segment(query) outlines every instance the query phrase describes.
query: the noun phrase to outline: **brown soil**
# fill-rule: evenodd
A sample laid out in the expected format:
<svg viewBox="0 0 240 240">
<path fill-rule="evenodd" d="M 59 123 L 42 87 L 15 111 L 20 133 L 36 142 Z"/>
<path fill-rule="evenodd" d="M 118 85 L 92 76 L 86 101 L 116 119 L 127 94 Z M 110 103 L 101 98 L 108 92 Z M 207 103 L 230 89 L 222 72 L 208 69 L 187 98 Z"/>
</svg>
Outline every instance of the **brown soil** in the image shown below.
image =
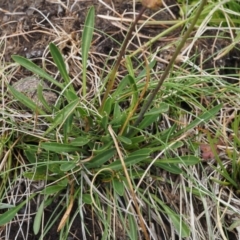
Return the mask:
<svg viewBox="0 0 240 240">
<path fill-rule="evenodd" d="M 123 40 L 129 25 L 114 20 L 110 21 L 102 18 L 102 16 L 120 17 L 125 12 L 132 12 L 132 1 L 104 1 L 116 11 L 114 12 L 96 0 L 88 0 L 76 1 L 72 0 L 64 1 L 42 0 L 9 0 L 0 2 L 0 27 L 1 47 L 4 53 L 1 57 L 2 63 L 6 65 L 12 62 L 11 55 L 16 54 L 20 55 L 32 60 L 41 66 L 45 65 L 48 72 L 54 74 L 55 69 L 44 60 L 49 58 L 48 43 L 55 42 L 66 57 L 72 54 L 71 51 L 77 56 L 81 56 L 76 48 L 80 46 L 80 41 L 85 18 L 88 10 L 90 6 L 94 5 L 96 10 L 96 15 L 101 15 L 96 18 L 96 31 L 91 49 L 92 57 L 100 68 L 104 65 L 106 57 L 110 55 L 114 59 Z M 235 50 L 215 61 L 212 58 L 203 64 L 203 68 L 211 68 L 215 66 L 221 67 L 220 73 L 226 73 L 223 67 L 228 67 L 235 66 L 238 61 L 240 55 L 239 50 Z M 213 38 L 209 40 L 198 41 L 192 51 L 204 52 L 208 56 L 212 56 L 214 52 L 219 51 L 229 44 L 229 40 L 220 40 L 216 43 Z M 163 11 L 152 18 L 156 20 L 173 20 L 178 17 L 178 8 L 175 4 L 175 0 L 165 0 L 168 6 L 175 5 L 169 9 L 172 11 L 167 10 Z M 142 44 L 168 27 L 165 24 L 157 26 L 148 26 L 141 30 L 141 34 Z M 91 218 L 91 212 L 89 209 L 85 223 L 90 224 L 87 226 L 89 233 L 86 239 L 101 239 L 100 230 L 97 224 L 93 225 Z M 83 239 L 80 218 L 76 218 L 69 233 L 69 239 Z M 170 34 L 152 45 L 152 50 L 160 47 L 166 45 L 166 42 L 175 42 L 179 36 L 180 28 L 178 30 Z M 159 56 L 158 68 L 163 68 L 171 56 L 174 49 L 174 43 L 172 47 L 161 52 Z M 14 72 L 9 75 L 9 82 L 18 80 L 32 74 L 22 68 L 17 68 Z M 29 239 L 36 239 L 40 238 L 32 233 L 32 222 L 28 230 L 27 224 L 22 226 L 23 232 L 18 235 L 17 240 L 24 239 L 24 232 L 29 231 Z M 68 62 L 69 70 L 71 77 L 75 77 L 79 71 L 77 63 L 71 57 Z M 56 231 L 58 223 L 57 222 L 43 239 L 59 239 L 59 235 Z M 12 227 L 9 238 L 9 240 L 14 239 L 19 229 L 19 223 L 15 223 Z M 55 203 L 46 208 L 45 221 L 53 213 Z M 137 40 L 133 40 L 129 47 L 130 51 L 138 49 Z M 145 13 L 146 18 L 154 13 L 150 10 Z M 136 11 L 141 8 L 141 4 L 137 2 Z M 81 83 L 76 83 L 76 86 L 81 86 Z M 121 235 L 118 239 L 125 239 Z M 132 14 L 125 17 L 131 18 Z M 200 59 L 196 63 L 201 64 Z M 213 37 L 217 33 L 212 33 Z"/>
</svg>

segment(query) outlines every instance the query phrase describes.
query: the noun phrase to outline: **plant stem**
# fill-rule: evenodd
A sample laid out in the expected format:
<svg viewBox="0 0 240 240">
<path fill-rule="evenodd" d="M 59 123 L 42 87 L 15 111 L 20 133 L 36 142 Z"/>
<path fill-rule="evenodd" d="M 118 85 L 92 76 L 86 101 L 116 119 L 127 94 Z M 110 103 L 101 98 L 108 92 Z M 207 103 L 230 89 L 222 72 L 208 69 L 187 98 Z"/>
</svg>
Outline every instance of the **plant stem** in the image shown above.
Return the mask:
<svg viewBox="0 0 240 240">
<path fill-rule="evenodd" d="M 207 0 L 202 0 L 202 1 L 191 24 L 186 32 L 183 37 L 180 43 L 176 49 L 169 63 L 161 77 L 156 87 L 152 92 L 147 100 L 147 101 L 140 112 L 138 117 L 134 124 L 134 127 L 137 127 L 142 120 L 145 114 L 162 85 L 167 76 L 168 76 L 169 72 L 173 65 L 182 48 L 186 42 L 194 27 L 203 9 L 205 4 L 206 4 Z M 131 135 L 131 131 L 130 131 L 128 135 Z"/>
<path fill-rule="evenodd" d="M 115 137 L 115 134 L 111 126 L 110 124 L 108 128 L 110 135 L 111 135 L 115 145 L 119 157 L 122 165 L 125 176 L 127 181 L 131 196 L 133 200 L 134 205 L 136 210 L 137 216 L 138 214 L 140 226 L 144 235 L 144 239 L 146 240 L 150 240 L 147 230 L 145 226 L 143 217 L 138 203 L 136 194 L 133 188 L 129 174 L 125 164 L 123 156 L 117 141 Z"/>
<path fill-rule="evenodd" d="M 137 23 L 140 19 L 142 15 L 146 9 L 146 7 L 143 7 L 140 11 L 135 20 L 132 24 L 121 47 L 117 60 L 109 76 L 109 78 L 107 88 L 103 98 L 102 103 L 100 107 L 100 113 L 102 113 L 102 111 L 104 108 L 105 103 L 108 96 L 114 85 L 115 80 L 117 71 L 120 65 L 121 61 L 126 49 L 128 43 L 130 39 L 135 27 Z"/>
</svg>

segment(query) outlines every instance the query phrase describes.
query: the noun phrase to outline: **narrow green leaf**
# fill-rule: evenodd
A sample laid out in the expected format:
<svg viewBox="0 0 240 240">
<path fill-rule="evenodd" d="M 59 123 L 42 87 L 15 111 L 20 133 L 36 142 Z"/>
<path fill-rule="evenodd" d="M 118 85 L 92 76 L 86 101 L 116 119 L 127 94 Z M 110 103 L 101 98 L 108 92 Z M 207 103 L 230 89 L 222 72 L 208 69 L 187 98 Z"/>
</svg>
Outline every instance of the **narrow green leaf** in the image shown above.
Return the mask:
<svg viewBox="0 0 240 240">
<path fill-rule="evenodd" d="M 167 205 L 163 204 L 162 205 L 167 214 L 170 218 L 174 226 L 180 237 L 180 238 L 184 238 L 189 236 L 190 234 L 190 230 L 187 224 L 182 220 L 181 220 L 180 216 L 173 212 Z"/>
<path fill-rule="evenodd" d="M 104 107 L 103 112 L 107 117 L 110 115 L 112 109 L 113 103 L 113 99 L 112 98 L 108 98 L 105 103 Z"/>
<path fill-rule="evenodd" d="M 206 123 L 208 121 L 212 118 L 219 112 L 223 105 L 221 104 L 218 105 L 209 110 L 205 112 L 199 116 L 194 120 L 185 128 L 178 132 L 177 135 L 179 135 L 193 128 L 202 123 Z"/>
<path fill-rule="evenodd" d="M 126 145 L 131 145 L 132 143 L 131 139 L 128 138 L 123 136 L 119 136 L 117 137 L 118 139 L 119 140 L 123 143 L 128 144 Z"/>
<path fill-rule="evenodd" d="M 93 168 L 93 167 L 96 168 L 101 166 L 106 162 L 112 158 L 115 154 L 116 150 L 115 148 L 110 148 L 112 149 L 108 149 L 104 151 L 92 158 L 90 162 L 88 162 L 85 164 L 88 169 Z"/>
<path fill-rule="evenodd" d="M 75 99 L 75 100 L 71 102 L 66 106 L 58 112 L 58 113 L 54 119 L 53 122 L 47 130 L 44 135 L 48 134 L 50 132 L 59 125 L 64 123 L 72 112 L 76 109 L 79 104 L 79 99 Z"/>
<path fill-rule="evenodd" d="M 136 218 L 130 214 L 128 214 L 129 226 L 128 232 L 131 240 L 137 240 L 139 239 L 138 230 L 137 231 L 138 227 L 136 222 Z"/>
<path fill-rule="evenodd" d="M 90 194 L 84 194 L 83 193 L 82 198 L 83 203 L 90 204 L 92 204 L 92 199 Z"/>
<path fill-rule="evenodd" d="M 138 164 L 142 162 L 148 161 L 149 159 L 149 157 L 143 155 L 143 156 L 127 158 L 124 160 L 125 166 L 128 167 L 132 165 Z M 122 165 L 120 160 L 119 159 L 115 161 L 106 166 L 106 167 L 111 169 L 115 171 L 117 171 L 121 169 L 122 169 Z"/>
<path fill-rule="evenodd" d="M 128 167 L 135 164 L 142 162 L 148 162 L 149 160 L 149 156 L 151 152 L 151 150 L 147 149 L 140 149 L 128 155 L 124 160 L 125 166 Z M 116 171 L 122 169 L 122 165 L 120 160 L 116 160 L 108 165 L 106 167 Z"/>
<path fill-rule="evenodd" d="M 34 219 L 33 228 L 34 234 L 37 235 L 40 229 L 40 228 L 42 221 L 42 217 L 44 209 L 44 201 L 46 200 L 43 200 L 38 209 Z"/>
<path fill-rule="evenodd" d="M 162 102 L 158 108 L 154 108 L 152 109 L 144 115 L 144 119 L 142 121 L 139 126 L 140 129 L 144 129 L 152 124 L 156 121 L 158 120 L 158 119 L 161 115 L 161 113 L 163 113 L 167 111 L 168 111 L 169 107 L 168 104 L 163 103 Z"/>
<path fill-rule="evenodd" d="M 104 136 L 100 139 L 102 140 L 104 144 L 100 147 L 93 151 L 94 155 L 97 155 L 106 151 L 107 151 L 107 150 L 112 148 L 112 144 L 113 144 L 112 138 L 109 138 L 111 137 L 107 135 L 105 136 Z"/>
<path fill-rule="evenodd" d="M 16 207 L 12 207 L 11 209 L 0 215 L 0 226 L 2 226 L 6 224 L 12 220 L 21 208 L 23 208 L 23 207 L 26 203 L 28 201 L 33 198 L 36 194 L 33 194 L 31 197 L 26 200 L 22 202 L 17 206 Z"/>
<path fill-rule="evenodd" d="M 62 89 L 64 88 L 63 84 L 62 84 L 57 81 L 43 70 L 43 69 L 38 66 L 31 61 L 23 57 L 16 55 L 12 55 L 12 59 L 16 62 L 20 64 L 20 65 L 34 73 L 43 78 L 49 81 L 55 85 Z"/>
<path fill-rule="evenodd" d="M 76 93 L 74 89 L 73 90 L 71 86 L 71 89 L 66 89 L 64 93 L 65 98 L 69 101 L 67 102 L 71 102 L 77 99 L 79 99 L 79 98 Z"/>
<path fill-rule="evenodd" d="M 182 172 L 182 171 L 178 166 L 171 164 L 173 165 L 167 164 L 166 164 L 159 162 L 155 162 L 154 165 L 155 166 L 159 167 L 163 169 L 168 172 L 175 174 L 181 174 Z"/>
<path fill-rule="evenodd" d="M 44 194 L 49 195 L 57 193 L 66 188 L 65 186 L 55 185 L 51 186 L 49 186 L 45 188 L 42 192 Z"/>
<path fill-rule="evenodd" d="M 68 181 L 67 177 L 65 174 L 66 177 L 63 179 L 57 182 L 57 185 L 65 188 L 65 190 L 69 182 Z"/>
<path fill-rule="evenodd" d="M 153 146 L 155 146 L 150 149 L 154 150 L 152 151 L 158 153 L 163 150 L 169 149 L 170 150 L 174 150 L 179 148 L 183 146 L 185 144 L 181 141 L 178 141 L 173 143 L 171 142 L 168 143 L 166 140 L 163 145 L 160 145 L 159 140 L 153 140 L 152 143 Z M 169 146 L 170 145 L 172 146 Z"/>
<path fill-rule="evenodd" d="M 127 165 L 131 165 L 142 162 L 143 161 L 147 161 L 150 155 L 151 151 L 152 150 L 146 149 L 141 149 L 139 150 L 138 150 L 134 152 L 129 154 L 125 159 L 125 164 Z"/>
<path fill-rule="evenodd" d="M 139 127 L 140 129 L 144 129 L 149 126 L 156 121 L 157 121 L 158 117 L 159 119 L 159 114 L 154 114 L 144 117 L 143 121 L 140 123 Z"/>
<path fill-rule="evenodd" d="M 149 156 L 152 150 L 147 148 L 142 148 L 144 149 L 140 149 L 133 152 L 128 155 L 129 158 L 132 157 L 147 156 Z"/>
<path fill-rule="evenodd" d="M 103 116 L 100 123 L 102 128 L 106 130 L 108 125 L 109 116 L 105 116 L 107 115 Z"/>
<path fill-rule="evenodd" d="M 114 113 L 113 117 L 115 118 L 113 119 L 117 119 L 116 120 L 121 117 L 121 109 L 118 103 L 115 102 L 114 109 L 113 113 Z"/>
<path fill-rule="evenodd" d="M 38 209 L 34 219 L 33 228 L 34 233 L 36 236 L 39 232 L 42 222 L 42 218 L 44 210 L 44 208 L 48 206 L 52 203 L 53 199 L 52 198 L 48 198 L 48 195 L 42 202 Z"/>
<path fill-rule="evenodd" d="M 41 114 L 42 115 L 46 115 L 45 111 L 44 111 L 40 108 L 30 99 L 23 94 L 14 89 L 12 86 L 8 85 L 8 87 L 11 92 L 15 98 L 19 101 L 25 106 L 30 109 L 34 112 L 37 112 Z"/>
<path fill-rule="evenodd" d="M 190 165 L 194 165 L 200 162 L 200 159 L 198 157 L 191 155 L 187 156 L 183 156 L 174 158 L 160 159 L 156 161 L 156 163 L 167 164 L 179 164 Z"/>
<path fill-rule="evenodd" d="M 87 72 L 87 63 L 88 55 L 92 40 L 94 27 L 95 15 L 95 10 L 93 6 L 89 9 L 89 10 L 85 21 L 82 38 L 82 53 L 83 79 L 83 96 L 87 95 L 86 94 L 86 90 Z"/>
<path fill-rule="evenodd" d="M 44 109 L 45 109 L 49 112 L 52 112 L 52 108 L 50 107 L 49 106 L 49 105 L 45 99 L 43 95 L 43 88 L 41 84 L 39 84 L 37 88 L 37 96 L 39 100 L 42 104 Z"/>
<path fill-rule="evenodd" d="M 49 171 L 53 172 L 51 173 L 62 174 L 62 171 L 60 170 L 59 155 L 57 160 L 56 161 L 58 162 L 54 163 L 55 158 L 54 160 L 52 157 L 52 161 L 51 164 L 48 165 L 48 167 Z"/>
<path fill-rule="evenodd" d="M 75 146 L 73 146 L 69 144 L 64 144 L 53 142 L 42 142 L 40 145 L 40 147 L 48 151 L 59 153 L 68 152 L 80 151 L 80 148 Z"/>
<path fill-rule="evenodd" d="M 218 167 L 212 166 L 212 168 L 216 170 L 216 171 L 220 173 L 220 175 L 221 175 L 228 181 L 230 182 L 228 183 L 232 183 L 230 184 L 237 188 L 239 187 L 239 184 L 235 181 L 236 180 L 232 178 L 223 166 L 221 166 L 220 170 Z"/>
<path fill-rule="evenodd" d="M 218 184 L 218 185 L 227 186 L 233 185 L 234 187 L 238 187 L 239 185 L 237 183 L 233 184 L 225 180 L 226 181 L 222 181 L 218 179 L 211 177 L 210 180 Z"/>
<path fill-rule="evenodd" d="M 126 75 L 120 82 L 118 85 L 116 90 L 114 90 L 113 94 L 112 92 L 112 97 L 113 99 L 117 99 L 122 95 L 123 91 L 125 88 L 130 82 L 130 75 Z"/>
<path fill-rule="evenodd" d="M 90 140 L 86 137 L 79 137 L 75 138 L 72 142 L 71 140 L 71 145 L 74 146 L 83 146 L 87 144 Z"/>
<path fill-rule="evenodd" d="M 12 208 L 16 206 L 13 205 L 4 203 L 0 203 L 0 209 Z M 0 214 L 0 216 L 1 216 L 1 215 Z"/>
<path fill-rule="evenodd" d="M 50 176 L 46 175 L 47 170 L 43 171 L 39 170 L 38 169 L 37 167 L 37 172 L 24 172 L 23 176 L 26 178 L 27 178 L 31 180 L 37 181 L 46 180 L 56 180 L 56 176 Z"/>
<path fill-rule="evenodd" d="M 158 202 L 164 210 L 167 215 L 171 220 L 180 238 L 184 238 L 189 236 L 190 234 L 190 230 L 188 226 L 183 220 L 180 216 L 173 211 L 163 202 L 158 198 L 156 196 L 152 195 L 156 202 Z"/>
<path fill-rule="evenodd" d="M 115 101 L 113 113 L 113 118 L 111 122 L 111 124 L 113 127 L 113 128 L 117 125 L 119 124 L 119 128 L 120 126 L 120 122 L 121 124 L 122 119 L 122 115 L 120 107 L 118 103 L 116 102 Z"/>
<path fill-rule="evenodd" d="M 124 194 L 125 189 L 124 187 L 124 183 L 117 178 L 113 178 L 112 180 L 114 192 L 115 190 L 116 192 L 119 196 L 123 196 Z"/>
<path fill-rule="evenodd" d="M 141 71 L 137 77 L 137 80 L 139 80 L 143 79 L 146 75 L 146 68 L 143 68 L 145 69 Z M 155 60 L 151 62 L 150 62 L 148 67 L 150 71 L 152 68 L 153 70 L 153 68 L 155 65 L 157 61 Z"/>
<path fill-rule="evenodd" d="M 60 166 L 61 171 L 66 172 L 72 170 L 75 166 L 76 168 L 76 163 L 74 162 L 69 162 L 61 164 L 61 168 Z"/>
<path fill-rule="evenodd" d="M 135 106 L 138 100 L 138 91 L 136 83 L 134 78 L 130 75 L 129 74 L 129 79 L 131 90 L 132 88 L 131 94 L 132 92 L 132 98 L 131 102 L 130 109 L 133 109 Z"/>
<path fill-rule="evenodd" d="M 25 150 L 24 153 L 24 154 L 29 162 L 32 163 L 36 163 L 36 159 L 37 160 L 35 153 L 36 155 L 35 151 L 31 151 L 29 148 L 29 150 Z"/>
<path fill-rule="evenodd" d="M 228 228 L 229 231 L 234 231 L 236 229 L 240 227 L 240 219 L 236 219 L 238 220 L 233 220 L 233 222 L 231 222 L 231 224 Z"/>
<path fill-rule="evenodd" d="M 68 84 L 70 83 L 70 79 L 68 74 L 64 60 L 62 56 L 62 55 L 57 47 L 52 43 L 50 43 L 49 46 L 50 51 L 54 61 L 57 66 L 58 69 L 60 73 L 66 84 Z M 74 92 L 74 89 L 72 85 L 69 86 L 71 91 Z"/>
<path fill-rule="evenodd" d="M 6 212 L 4 214 L 0 215 L 0 226 L 1 226 L 11 221 L 12 219 L 13 218 L 14 218 L 18 211 L 25 205 L 26 201 L 23 202 L 17 206 L 12 208 Z"/>
<path fill-rule="evenodd" d="M 135 77 L 134 70 L 131 58 L 128 56 L 125 57 L 125 62 L 127 63 L 125 63 L 129 73 L 129 75 L 133 77 L 134 78 Z"/>
<path fill-rule="evenodd" d="M 67 143 L 68 141 L 69 134 L 71 135 L 73 124 L 73 119 L 74 115 L 73 113 L 69 115 L 66 120 L 63 127 L 64 143 Z"/>
<path fill-rule="evenodd" d="M 167 112 L 169 109 L 169 105 L 165 103 L 161 102 L 159 107 L 155 107 L 153 108 L 144 115 L 145 117 L 147 116 L 156 115 L 154 114 L 159 114 Z"/>
<path fill-rule="evenodd" d="M 135 144 L 140 143 L 144 141 L 145 141 L 145 137 L 143 136 L 139 136 L 131 138 L 132 143 Z"/>
</svg>

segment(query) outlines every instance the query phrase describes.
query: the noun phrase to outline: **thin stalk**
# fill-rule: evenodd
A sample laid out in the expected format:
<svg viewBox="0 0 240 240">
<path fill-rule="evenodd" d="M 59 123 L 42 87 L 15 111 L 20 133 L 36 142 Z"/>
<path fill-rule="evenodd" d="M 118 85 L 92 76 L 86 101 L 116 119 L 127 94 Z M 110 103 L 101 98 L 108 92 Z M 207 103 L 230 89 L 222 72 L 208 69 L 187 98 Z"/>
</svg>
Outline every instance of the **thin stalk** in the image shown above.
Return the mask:
<svg viewBox="0 0 240 240">
<path fill-rule="evenodd" d="M 136 25 L 140 19 L 142 15 L 146 9 L 146 7 L 143 7 L 137 16 L 135 20 L 132 24 L 127 34 L 122 46 L 121 47 L 117 60 L 109 76 L 108 84 L 100 107 L 100 113 L 102 113 L 102 111 L 104 108 L 105 103 L 108 96 L 114 85 L 115 80 L 117 71 L 119 67 L 123 56 L 126 50 L 127 45 L 130 39 Z"/>
<path fill-rule="evenodd" d="M 190 26 L 184 35 L 180 43 L 176 49 L 169 63 L 161 77 L 156 87 L 151 93 L 147 101 L 144 105 L 138 116 L 138 117 L 134 124 L 134 127 L 137 127 L 142 120 L 144 116 L 144 115 L 150 106 L 153 100 L 157 94 L 166 78 L 168 76 L 169 72 L 173 65 L 182 48 L 186 42 L 194 27 L 203 9 L 205 4 L 206 4 L 207 0 L 202 0 L 202 1 Z M 131 135 L 131 131 L 130 131 L 128 135 Z"/>
<path fill-rule="evenodd" d="M 146 73 L 146 78 L 145 85 L 137 101 L 137 102 L 133 108 L 129 113 L 126 120 L 125 121 L 119 133 L 119 136 L 121 136 L 126 128 L 131 118 L 137 110 L 137 109 L 143 98 L 144 97 L 148 87 L 150 80 L 150 69 L 148 64 L 147 59 L 144 53 L 143 52 L 144 59 L 145 57 Z"/>
<path fill-rule="evenodd" d="M 126 167 L 122 153 L 117 141 L 116 137 L 115 139 L 115 134 L 110 124 L 108 128 L 110 135 L 111 135 L 113 140 L 119 157 L 122 165 L 125 176 L 126 177 L 130 193 L 133 200 L 134 206 L 136 210 L 136 212 L 139 218 L 139 223 L 141 228 L 144 235 L 144 239 L 146 240 L 150 240 L 147 230 L 145 226 L 143 217 L 138 203 L 137 197 L 132 185 L 130 175 L 129 177 L 128 171 Z"/>
</svg>

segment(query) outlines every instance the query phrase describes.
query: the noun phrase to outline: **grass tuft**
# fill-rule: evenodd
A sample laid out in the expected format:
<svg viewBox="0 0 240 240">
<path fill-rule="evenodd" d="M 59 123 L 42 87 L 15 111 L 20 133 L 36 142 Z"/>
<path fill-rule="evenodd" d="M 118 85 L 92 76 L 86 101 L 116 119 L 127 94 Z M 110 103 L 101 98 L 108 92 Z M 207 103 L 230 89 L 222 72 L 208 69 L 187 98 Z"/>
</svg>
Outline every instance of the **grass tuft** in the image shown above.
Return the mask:
<svg viewBox="0 0 240 240">
<path fill-rule="evenodd" d="M 105 2 L 99 1 L 99 6 L 107 8 L 110 15 L 94 14 L 98 9 L 91 6 L 85 18 L 83 30 L 68 34 L 66 25 L 56 25 L 40 11 L 47 23 L 45 31 L 51 36 L 51 42 L 46 46 L 41 58 L 29 59 L 15 54 L 11 57 L 15 63 L 5 61 L 7 39 L 15 36 L 0 36 L 0 46 L 3 52 L 0 57 L 1 93 L 0 158 L 0 237 L 11 240 L 13 231 L 17 239 L 48 238 L 56 234 L 59 239 L 136 239 L 238 239 L 238 232 L 240 208 L 239 203 L 239 178 L 240 174 L 239 159 L 240 140 L 239 127 L 240 122 L 239 107 L 239 66 L 236 60 L 239 56 L 238 35 L 238 3 L 231 1 L 205 1 L 188 3 L 179 0 L 178 5 L 181 14 L 168 21 L 157 20 L 158 14 L 166 13 L 174 16 L 174 11 L 163 3 L 162 9 L 153 11 L 144 7 L 138 16 L 134 5 L 133 12 L 121 13 Z M 30 94 L 15 89 L 13 83 L 27 71 L 27 75 L 38 77 L 41 83 Z M 104 33 L 97 25 L 99 20 L 109 19 L 117 30 Z M 74 9 L 75 3 L 60 6 L 69 14 Z M 58 96 L 52 105 L 45 96 L 50 94 Z M 112 50 L 102 50 L 106 42 L 112 46 Z M 161 30 L 151 32 L 152 26 L 161 26 Z M 28 35 L 21 32 L 18 37 Z"/>
</svg>

